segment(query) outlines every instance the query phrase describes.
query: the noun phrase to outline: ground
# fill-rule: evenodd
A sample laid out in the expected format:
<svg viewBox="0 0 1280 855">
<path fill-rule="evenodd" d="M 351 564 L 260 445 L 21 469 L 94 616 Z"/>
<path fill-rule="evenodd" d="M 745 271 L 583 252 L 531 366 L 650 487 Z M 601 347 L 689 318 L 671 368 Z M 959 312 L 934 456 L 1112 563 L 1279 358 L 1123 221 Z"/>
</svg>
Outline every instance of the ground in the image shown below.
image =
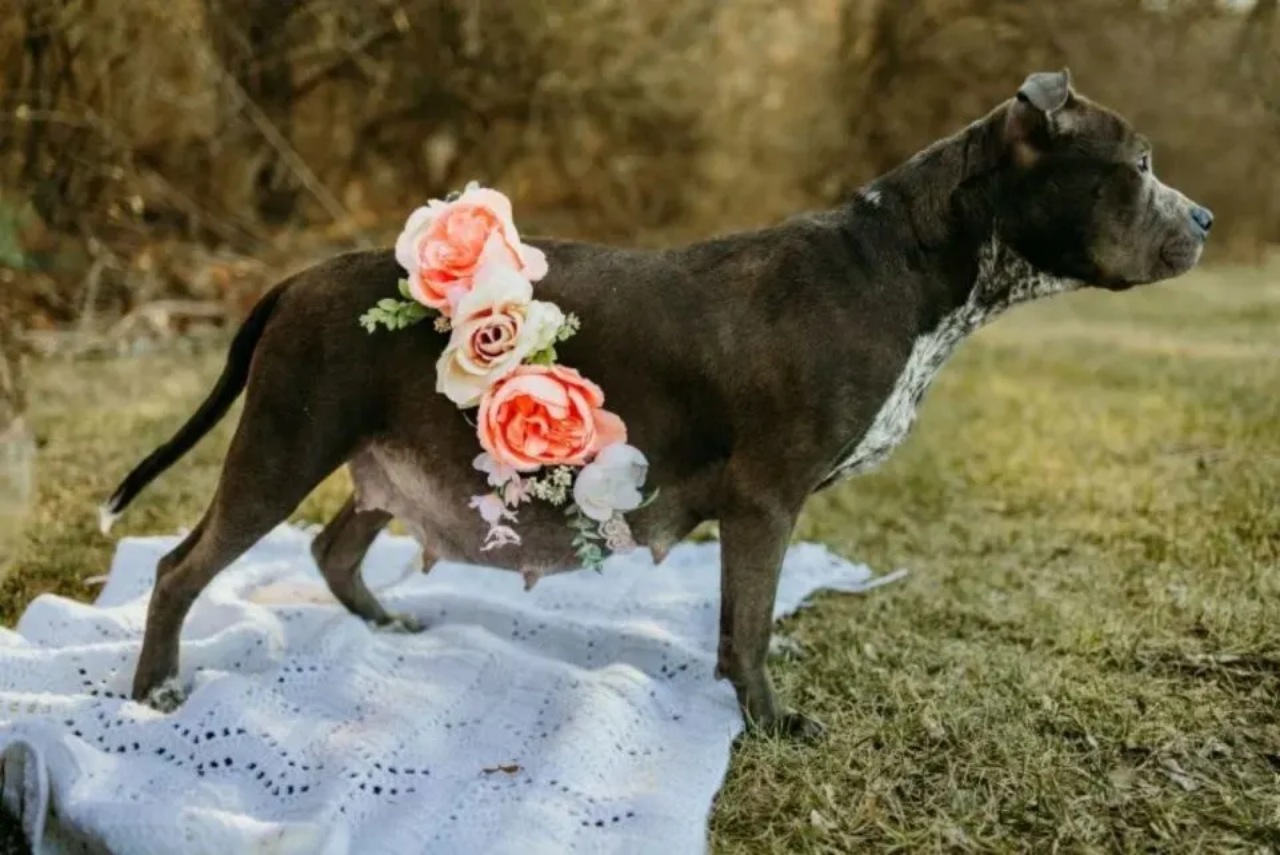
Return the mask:
<svg viewBox="0 0 1280 855">
<path fill-rule="evenodd" d="M 1269 851 L 1280 848 L 1280 283 L 1280 266 L 1269 270 L 1215 270 L 1123 295 L 1083 293 L 1016 310 L 971 340 L 942 373 L 913 436 L 885 467 L 815 498 L 798 533 L 882 571 L 908 567 L 907 579 L 869 596 L 827 596 L 784 627 L 805 651 L 773 665 L 779 687 L 796 705 L 826 721 L 830 736 L 816 748 L 750 738 L 739 746 L 712 820 L 714 850 L 729 853 L 885 851 Z M 0 586 L 0 620 L 11 624 L 34 595 L 50 591 L 85 599 L 95 593 L 86 578 L 105 572 L 113 545 L 96 530 L 95 506 L 141 456 L 169 435 L 205 393 L 220 366 L 220 350 L 37 366 L 34 423 L 43 442 L 38 507 L 15 574 Z M 210 495 L 230 425 L 225 425 L 137 501 L 114 535 L 166 532 L 193 524 Z M 346 495 L 337 478 L 299 509 L 299 518 L 323 519 Z"/>
</svg>

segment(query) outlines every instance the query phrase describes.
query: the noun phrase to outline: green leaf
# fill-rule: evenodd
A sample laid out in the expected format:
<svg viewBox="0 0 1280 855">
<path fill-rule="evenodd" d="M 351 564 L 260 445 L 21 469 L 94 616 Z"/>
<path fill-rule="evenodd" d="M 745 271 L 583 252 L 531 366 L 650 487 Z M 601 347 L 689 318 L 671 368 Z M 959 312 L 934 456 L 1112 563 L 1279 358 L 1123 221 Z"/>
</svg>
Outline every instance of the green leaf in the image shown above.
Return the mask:
<svg viewBox="0 0 1280 855">
<path fill-rule="evenodd" d="M 550 346 L 533 354 L 527 358 L 527 363 L 531 364 L 548 366 L 555 365 L 557 356 L 554 346 Z"/>
<path fill-rule="evenodd" d="M 392 331 L 406 328 L 430 316 L 431 310 L 413 301 L 400 301 L 390 298 L 384 298 L 359 318 L 360 322 L 369 332 L 373 332 L 380 325 Z"/>
<path fill-rule="evenodd" d="M 413 299 L 411 291 L 409 289 L 409 284 L 407 279 L 403 278 L 398 281 L 398 289 L 401 296 L 406 300 L 411 300 Z"/>
</svg>

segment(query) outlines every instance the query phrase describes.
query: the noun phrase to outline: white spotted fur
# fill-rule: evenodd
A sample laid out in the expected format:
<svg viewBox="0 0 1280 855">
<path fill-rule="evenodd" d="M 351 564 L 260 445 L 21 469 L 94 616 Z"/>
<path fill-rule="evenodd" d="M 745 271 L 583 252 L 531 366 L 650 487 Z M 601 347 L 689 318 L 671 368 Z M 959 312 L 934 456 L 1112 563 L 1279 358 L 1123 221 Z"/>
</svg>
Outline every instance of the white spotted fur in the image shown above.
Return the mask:
<svg viewBox="0 0 1280 855">
<path fill-rule="evenodd" d="M 869 428 L 851 454 L 836 465 L 830 478 L 843 478 L 869 471 L 882 463 L 907 436 L 914 424 L 920 402 L 937 373 L 962 340 L 981 326 L 1013 305 L 1075 289 L 1081 284 L 1076 281 L 1052 276 L 1035 269 L 1028 261 L 993 239 L 981 249 L 977 279 L 967 302 L 943 318 L 934 330 L 917 338 L 905 366 Z"/>
</svg>

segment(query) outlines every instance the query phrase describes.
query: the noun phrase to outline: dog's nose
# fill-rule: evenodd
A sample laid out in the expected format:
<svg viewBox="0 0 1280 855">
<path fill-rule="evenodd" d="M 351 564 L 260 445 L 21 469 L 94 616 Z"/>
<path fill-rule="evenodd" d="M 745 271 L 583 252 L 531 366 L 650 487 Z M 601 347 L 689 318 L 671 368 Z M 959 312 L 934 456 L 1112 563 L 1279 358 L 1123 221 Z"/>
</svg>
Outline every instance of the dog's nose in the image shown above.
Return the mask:
<svg viewBox="0 0 1280 855">
<path fill-rule="evenodd" d="M 1203 233 L 1207 235 L 1211 230 L 1214 221 L 1214 217 L 1211 211 L 1203 206 L 1192 206 L 1190 217 Z"/>
</svg>

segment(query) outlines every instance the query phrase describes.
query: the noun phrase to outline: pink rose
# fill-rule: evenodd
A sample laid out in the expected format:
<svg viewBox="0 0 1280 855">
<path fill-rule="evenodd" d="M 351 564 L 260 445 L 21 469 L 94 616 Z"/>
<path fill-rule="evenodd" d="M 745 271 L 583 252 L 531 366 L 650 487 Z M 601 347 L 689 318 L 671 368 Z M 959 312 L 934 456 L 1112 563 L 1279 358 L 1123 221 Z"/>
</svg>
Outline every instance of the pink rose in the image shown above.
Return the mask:
<svg viewBox="0 0 1280 855">
<path fill-rule="evenodd" d="M 625 426 L 618 416 L 603 409 L 604 396 L 600 388 L 573 369 L 558 365 L 523 365 L 489 388 L 481 399 L 478 412 L 478 432 L 481 445 L 496 463 L 524 472 L 534 471 L 545 465 L 581 465 L 587 463 L 601 448 L 626 440 Z"/>
<path fill-rule="evenodd" d="M 397 261 L 407 272 L 410 292 L 417 301 L 450 317 L 459 298 L 471 289 L 478 269 L 486 262 L 503 263 L 533 282 L 540 280 L 547 272 L 546 257 L 540 250 L 522 243 L 513 221 L 510 201 L 501 192 L 481 187 L 472 182 L 458 198 L 450 202 L 435 200 L 413 212 L 396 242 L 395 253 Z"/>
</svg>

